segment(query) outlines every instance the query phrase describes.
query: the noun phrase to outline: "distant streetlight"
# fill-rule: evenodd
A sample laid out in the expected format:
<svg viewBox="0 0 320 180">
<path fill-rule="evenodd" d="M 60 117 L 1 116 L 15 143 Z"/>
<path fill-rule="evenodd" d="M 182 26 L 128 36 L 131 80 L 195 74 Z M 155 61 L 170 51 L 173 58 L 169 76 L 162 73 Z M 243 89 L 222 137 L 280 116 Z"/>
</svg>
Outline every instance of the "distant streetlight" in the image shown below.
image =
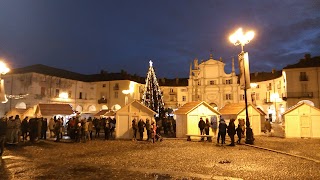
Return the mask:
<svg viewBox="0 0 320 180">
<path fill-rule="evenodd" d="M 5 94 L 4 81 L 2 79 L 1 75 L 3 75 L 9 72 L 10 70 L 4 62 L 0 61 L 0 100 L 2 103 L 6 103 L 8 100 Z"/>
<path fill-rule="evenodd" d="M 246 139 L 245 143 L 248 144 L 253 144 L 254 139 L 252 130 L 250 127 L 250 123 L 248 113 L 247 93 L 247 89 L 251 88 L 250 87 L 250 81 L 249 62 L 248 53 L 243 50 L 245 45 L 249 43 L 253 38 L 254 36 L 254 32 L 250 31 L 245 34 L 243 33 L 242 28 L 239 28 L 234 34 L 230 35 L 229 39 L 232 44 L 233 42 L 234 46 L 241 45 L 241 52 L 238 56 L 239 60 L 240 78 L 240 85 L 241 89 L 244 89 L 245 102 L 246 116 Z"/>
</svg>

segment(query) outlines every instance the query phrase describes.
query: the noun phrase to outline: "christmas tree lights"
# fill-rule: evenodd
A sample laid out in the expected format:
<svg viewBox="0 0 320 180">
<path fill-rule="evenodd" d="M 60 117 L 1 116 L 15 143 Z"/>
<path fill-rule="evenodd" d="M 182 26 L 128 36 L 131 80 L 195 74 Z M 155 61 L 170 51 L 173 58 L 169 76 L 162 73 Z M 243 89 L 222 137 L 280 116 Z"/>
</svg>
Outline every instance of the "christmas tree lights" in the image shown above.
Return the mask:
<svg viewBox="0 0 320 180">
<path fill-rule="evenodd" d="M 163 112 L 164 108 L 163 97 L 161 92 L 160 87 L 157 80 L 155 72 L 153 68 L 153 63 L 150 59 L 149 64 L 149 69 L 147 75 L 146 82 L 142 99 L 142 103 L 146 106 L 155 111 L 159 116 L 161 119 L 161 115 Z"/>
</svg>

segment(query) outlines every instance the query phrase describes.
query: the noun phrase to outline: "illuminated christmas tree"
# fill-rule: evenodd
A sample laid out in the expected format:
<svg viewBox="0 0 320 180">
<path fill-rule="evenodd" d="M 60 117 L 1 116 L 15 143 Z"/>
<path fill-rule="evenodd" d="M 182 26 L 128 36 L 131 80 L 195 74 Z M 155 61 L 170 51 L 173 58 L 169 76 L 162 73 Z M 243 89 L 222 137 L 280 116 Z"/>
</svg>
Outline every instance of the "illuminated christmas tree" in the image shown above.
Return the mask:
<svg viewBox="0 0 320 180">
<path fill-rule="evenodd" d="M 142 103 L 148 107 L 153 110 L 158 114 L 160 118 L 163 117 L 164 109 L 163 97 L 157 80 L 155 72 L 153 68 L 153 63 L 150 59 L 149 64 L 150 64 L 149 69 L 147 75 L 145 87 L 142 99 Z"/>
</svg>

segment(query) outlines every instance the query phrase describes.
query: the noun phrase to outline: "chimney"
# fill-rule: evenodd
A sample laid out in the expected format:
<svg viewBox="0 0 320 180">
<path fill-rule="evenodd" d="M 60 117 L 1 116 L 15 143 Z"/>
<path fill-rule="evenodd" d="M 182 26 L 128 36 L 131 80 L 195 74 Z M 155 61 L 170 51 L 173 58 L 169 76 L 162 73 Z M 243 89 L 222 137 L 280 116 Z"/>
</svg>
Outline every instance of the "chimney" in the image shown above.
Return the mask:
<svg viewBox="0 0 320 180">
<path fill-rule="evenodd" d="M 255 77 L 259 76 L 258 75 L 258 72 L 255 72 Z"/>
<path fill-rule="evenodd" d="M 179 84 L 179 78 L 176 78 L 176 84 Z"/>
<path fill-rule="evenodd" d="M 272 74 L 275 74 L 275 71 L 277 70 L 273 69 L 272 70 Z"/>
</svg>

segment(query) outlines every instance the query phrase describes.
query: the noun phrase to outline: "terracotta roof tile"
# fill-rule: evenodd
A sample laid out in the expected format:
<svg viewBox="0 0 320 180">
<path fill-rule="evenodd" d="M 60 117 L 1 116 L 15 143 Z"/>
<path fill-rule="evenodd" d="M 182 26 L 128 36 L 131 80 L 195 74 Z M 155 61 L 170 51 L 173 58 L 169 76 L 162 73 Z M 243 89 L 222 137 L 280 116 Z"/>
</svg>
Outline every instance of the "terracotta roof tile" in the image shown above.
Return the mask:
<svg viewBox="0 0 320 180">
<path fill-rule="evenodd" d="M 40 113 L 43 116 L 53 116 L 58 114 L 65 115 L 70 115 L 74 113 L 71 106 L 68 104 L 38 104 L 37 111 L 36 109 L 36 114 Z"/>
</svg>

